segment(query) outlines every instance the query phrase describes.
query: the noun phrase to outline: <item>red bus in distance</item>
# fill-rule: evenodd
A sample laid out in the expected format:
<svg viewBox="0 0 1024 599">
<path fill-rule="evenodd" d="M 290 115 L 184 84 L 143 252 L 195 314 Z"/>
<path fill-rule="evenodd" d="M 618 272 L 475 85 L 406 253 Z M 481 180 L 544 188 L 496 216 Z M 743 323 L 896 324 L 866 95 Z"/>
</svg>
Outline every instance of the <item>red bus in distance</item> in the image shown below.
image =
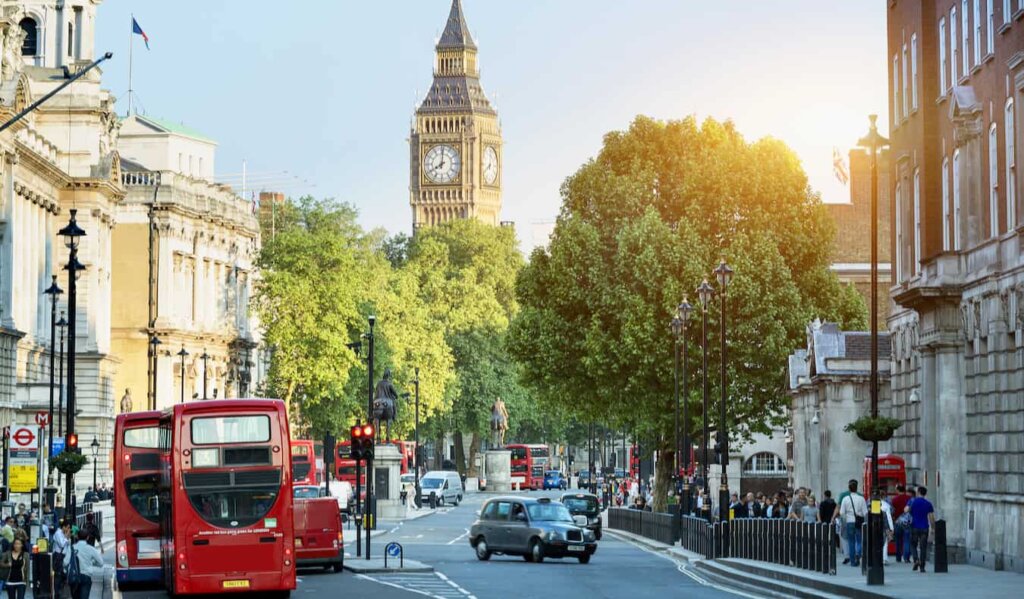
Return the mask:
<svg viewBox="0 0 1024 599">
<path fill-rule="evenodd" d="M 124 586 L 133 583 L 157 582 L 162 579 L 160 544 L 161 536 L 158 497 L 162 453 L 159 436 L 160 411 L 123 413 L 115 419 L 113 474 L 113 487 L 115 511 L 115 529 L 116 553 L 115 568 L 117 581 Z"/>
<path fill-rule="evenodd" d="M 179 404 L 163 412 L 160 421 L 162 445 L 169 451 L 161 477 L 159 502 L 163 533 L 161 547 L 164 582 L 169 594 L 219 594 L 254 591 L 287 594 L 296 587 L 294 553 L 294 528 L 289 429 L 284 403 L 278 400 L 256 399 L 231 399 Z"/>
<path fill-rule="evenodd" d="M 520 477 L 523 481 L 521 485 L 532 490 L 543 489 L 544 472 L 550 459 L 548 446 L 541 444 L 510 444 L 505 447 L 511 452 L 511 475 L 514 479 Z"/>
<path fill-rule="evenodd" d="M 292 440 L 291 445 L 292 479 L 294 485 L 307 485 L 322 486 L 324 466 L 323 459 L 323 442 L 308 440 Z"/>
</svg>

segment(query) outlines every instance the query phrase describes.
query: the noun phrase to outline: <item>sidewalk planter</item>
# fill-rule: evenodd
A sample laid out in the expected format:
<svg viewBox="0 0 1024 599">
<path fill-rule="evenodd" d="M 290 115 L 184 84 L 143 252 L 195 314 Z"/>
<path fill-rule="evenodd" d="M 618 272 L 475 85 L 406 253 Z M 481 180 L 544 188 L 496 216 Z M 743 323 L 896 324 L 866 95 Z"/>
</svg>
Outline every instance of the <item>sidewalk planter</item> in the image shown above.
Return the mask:
<svg viewBox="0 0 1024 599">
<path fill-rule="evenodd" d="M 902 422 L 893 418 L 881 416 L 877 417 L 863 416 L 852 422 L 846 425 L 843 430 L 849 432 L 853 432 L 862 440 L 868 442 L 881 442 L 890 440 L 893 436 L 894 432 L 902 425 Z"/>
</svg>

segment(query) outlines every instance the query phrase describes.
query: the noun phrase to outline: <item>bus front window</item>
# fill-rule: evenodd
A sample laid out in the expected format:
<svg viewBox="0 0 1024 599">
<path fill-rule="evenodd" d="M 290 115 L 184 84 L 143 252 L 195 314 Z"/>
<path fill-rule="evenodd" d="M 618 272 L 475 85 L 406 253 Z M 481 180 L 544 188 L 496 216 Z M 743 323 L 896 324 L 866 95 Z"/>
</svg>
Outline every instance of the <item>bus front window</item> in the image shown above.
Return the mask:
<svg viewBox="0 0 1024 599">
<path fill-rule="evenodd" d="M 159 523 L 158 502 L 157 504 L 159 474 L 145 474 L 124 479 L 125 489 L 129 503 L 138 514 L 150 522 Z"/>
<path fill-rule="evenodd" d="M 280 489 L 278 485 L 257 488 L 231 489 L 212 491 L 206 490 L 188 493 L 190 501 L 197 514 L 211 525 L 224 528 L 233 528 L 250 526 L 256 523 L 268 513 L 274 504 Z"/>
</svg>

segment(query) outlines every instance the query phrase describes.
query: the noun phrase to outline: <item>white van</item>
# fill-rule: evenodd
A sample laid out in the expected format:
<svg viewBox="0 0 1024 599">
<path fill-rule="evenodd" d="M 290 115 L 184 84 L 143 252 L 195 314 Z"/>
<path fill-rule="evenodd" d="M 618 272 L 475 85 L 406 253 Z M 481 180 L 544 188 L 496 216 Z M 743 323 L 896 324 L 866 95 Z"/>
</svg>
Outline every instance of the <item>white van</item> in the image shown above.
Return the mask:
<svg viewBox="0 0 1024 599">
<path fill-rule="evenodd" d="M 428 506 L 431 492 L 436 494 L 438 505 L 458 505 L 463 499 L 464 491 L 459 473 L 452 471 L 432 471 L 425 474 L 420 481 L 421 493 L 421 501 Z"/>
</svg>

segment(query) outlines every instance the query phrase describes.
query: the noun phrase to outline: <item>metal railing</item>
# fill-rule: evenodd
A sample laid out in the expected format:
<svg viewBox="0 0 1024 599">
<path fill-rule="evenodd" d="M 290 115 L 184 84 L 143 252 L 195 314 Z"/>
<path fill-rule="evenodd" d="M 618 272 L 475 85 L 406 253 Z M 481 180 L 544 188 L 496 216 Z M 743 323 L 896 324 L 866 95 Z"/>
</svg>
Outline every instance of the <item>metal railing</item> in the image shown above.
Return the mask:
<svg viewBox="0 0 1024 599">
<path fill-rule="evenodd" d="M 610 508 L 608 511 L 609 527 L 639 535 L 671 545 L 677 540 L 675 517 L 671 514 L 665 513 L 658 513 L 622 508 Z"/>
</svg>

